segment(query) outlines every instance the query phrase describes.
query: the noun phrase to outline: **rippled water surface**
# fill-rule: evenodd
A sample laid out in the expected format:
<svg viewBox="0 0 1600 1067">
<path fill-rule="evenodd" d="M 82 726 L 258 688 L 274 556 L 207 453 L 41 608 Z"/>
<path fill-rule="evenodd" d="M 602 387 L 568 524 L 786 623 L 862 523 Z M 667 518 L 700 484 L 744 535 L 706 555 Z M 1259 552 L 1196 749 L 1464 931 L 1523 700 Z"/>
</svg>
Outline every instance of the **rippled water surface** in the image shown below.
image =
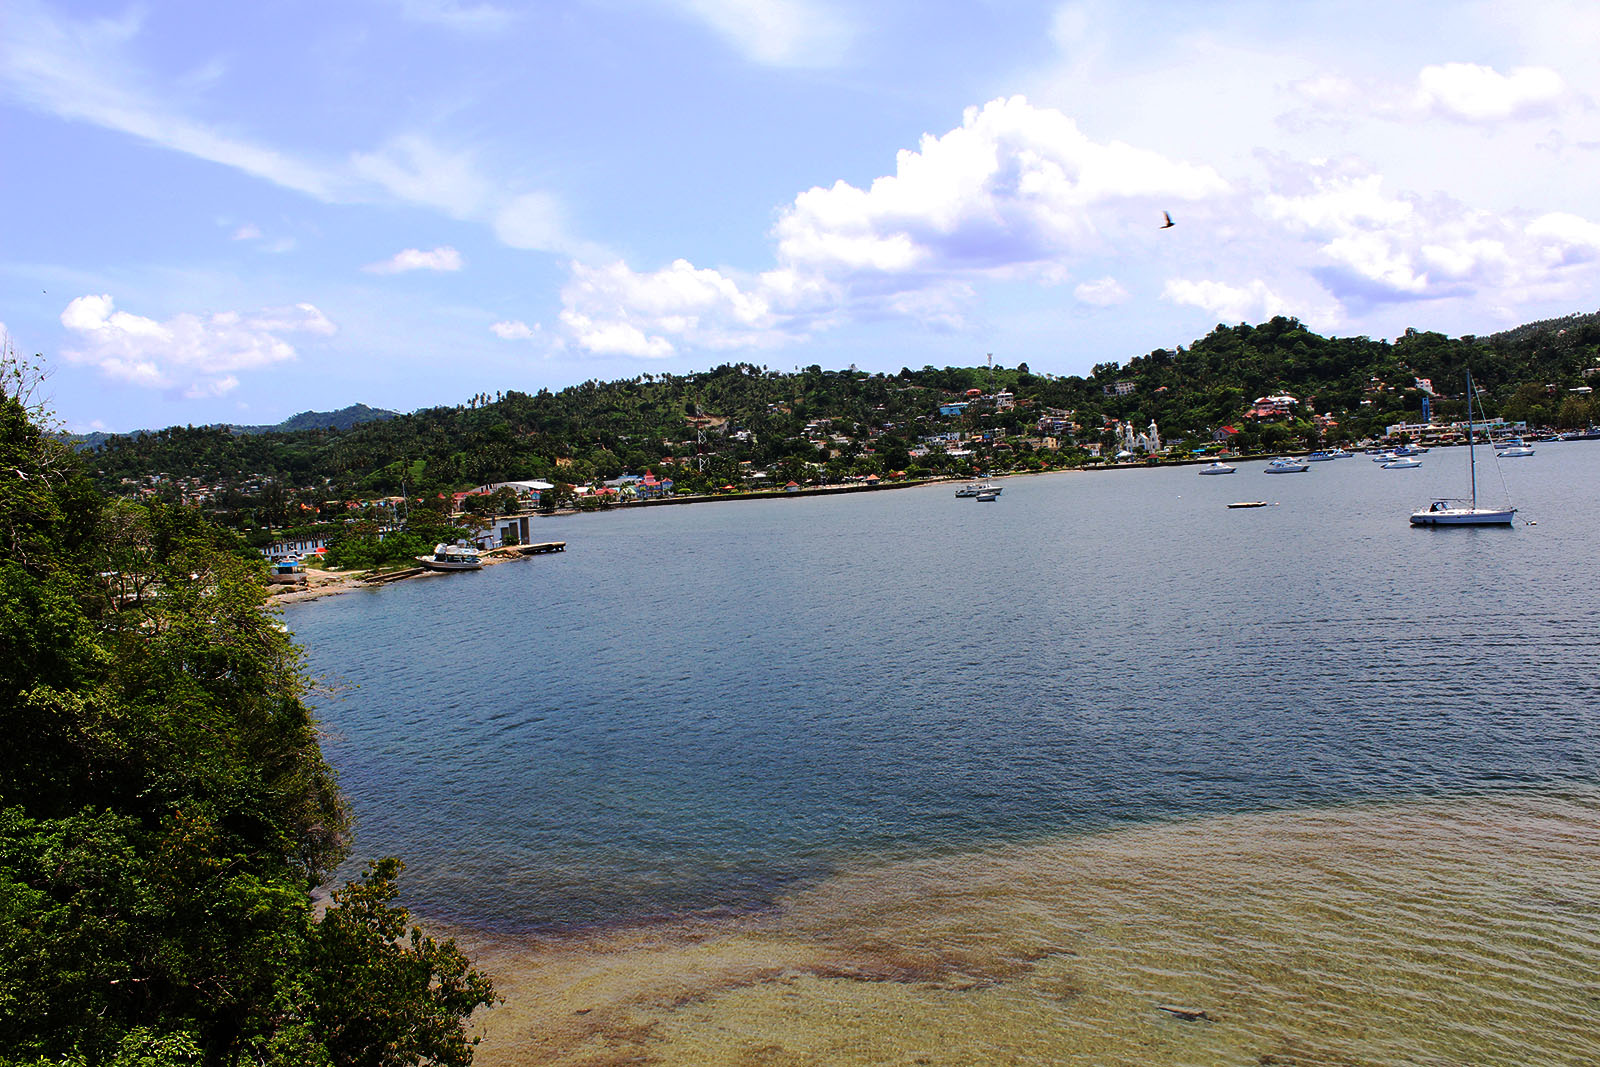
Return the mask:
<svg viewBox="0 0 1600 1067">
<path fill-rule="evenodd" d="M 572 929 L 695 912 L 745 912 L 859 864 L 949 855 L 1064 833 L 1211 815 L 1498 790 L 1588 788 L 1600 780 L 1600 600 L 1593 591 L 1600 526 L 1600 445 L 1569 442 L 1505 464 L 1505 482 L 1526 521 L 1511 529 L 1410 529 L 1405 516 L 1435 495 L 1460 495 L 1467 470 L 1464 450 L 1434 450 L 1419 471 L 1382 471 L 1363 458 L 1314 465 L 1306 475 L 1263 476 L 1257 463 L 1230 477 L 1197 477 L 1193 468 L 1011 478 L 995 504 L 955 499 L 950 485 L 837 497 L 644 509 L 539 521 L 536 538 L 567 540 L 567 552 L 288 607 L 285 619 L 308 648 L 311 670 L 343 692 L 318 700 L 329 753 L 358 812 L 357 856 L 404 855 L 414 904 L 439 919 L 507 932 Z M 1253 497 L 1279 506 L 1237 512 L 1223 503 Z M 1492 463 L 1481 485 L 1492 499 L 1502 492 Z"/>
</svg>

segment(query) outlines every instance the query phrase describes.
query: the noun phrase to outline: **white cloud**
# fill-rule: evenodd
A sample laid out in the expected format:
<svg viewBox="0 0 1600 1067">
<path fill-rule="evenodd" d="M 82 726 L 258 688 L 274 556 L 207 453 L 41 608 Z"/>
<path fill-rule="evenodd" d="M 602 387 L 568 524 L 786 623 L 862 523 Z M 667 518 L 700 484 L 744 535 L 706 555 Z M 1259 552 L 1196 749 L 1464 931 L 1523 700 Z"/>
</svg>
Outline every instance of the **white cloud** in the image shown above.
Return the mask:
<svg viewBox="0 0 1600 1067">
<path fill-rule="evenodd" d="M 1113 277 L 1108 276 L 1079 284 L 1074 290 L 1074 296 L 1080 302 L 1100 307 L 1107 307 L 1124 303 L 1131 298 L 1129 292 Z"/>
<path fill-rule="evenodd" d="M 463 262 L 458 250 L 449 246 L 441 246 L 428 251 L 411 248 L 402 250 L 389 259 L 366 265 L 363 270 L 371 273 L 392 274 L 418 270 L 427 270 L 441 272 L 454 272 L 462 269 Z"/>
<path fill-rule="evenodd" d="M 580 348 L 595 354 L 615 354 L 657 358 L 675 354 L 677 342 L 713 349 L 772 344 L 781 332 L 779 316 L 773 313 L 768 298 L 759 291 L 746 291 L 734 280 L 712 269 L 698 269 L 681 258 L 665 269 L 651 273 L 636 273 L 620 261 L 599 268 L 573 263 L 573 276 L 562 292 L 564 308 L 560 317 Z"/>
<path fill-rule="evenodd" d="M 1556 71 L 1540 67 L 1520 67 L 1504 75 L 1489 67 L 1468 63 L 1455 62 L 1425 67 L 1419 74 L 1416 104 L 1418 109 L 1473 123 L 1502 121 L 1553 111 L 1563 100 L 1567 89 Z"/>
<path fill-rule="evenodd" d="M 538 331 L 538 326 L 532 327 L 520 320 L 505 320 L 491 324 L 490 329 L 497 337 L 506 340 L 532 339 Z"/>
<path fill-rule="evenodd" d="M 578 251 L 576 241 L 532 240 L 531 204 L 541 202 L 545 219 L 560 221 L 559 204 L 550 194 L 509 191 L 486 175 L 473 153 L 441 144 L 421 133 L 398 134 L 371 150 L 350 152 L 344 159 L 310 161 L 187 117 L 175 100 L 192 96 L 197 89 L 173 78 L 166 86 L 127 58 L 143 27 L 137 14 L 119 20 L 62 18 L 32 0 L 14 0 L 0 38 L 0 85 L 29 107 L 68 119 L 92 123 L 194 157 L 227 166 L 328 203 L 403 201 L 436 210 L 454 219 L 488 223 L 517 247 Z M 464 4 L 441 0 L 402 0 L 409 16 L 460 25 L 490 25 L 501 9 L 485 4 Z M 259 228 L 248 224 L 235 234 L 240 241 L 260 238 Z M 266 246 L 268 251 L 288 251 L 292 239 Z"/>
<path fill-rule="evenodd" d="M 0 35 L 0 77 L 22 101 L 43 111 L 113 129 L 188 154 L 222 164 L 325 200 L 333 197 L 335 184 L 327 173 L 242 138 L 224 134 L 176 114 L 143 88 L 141 75 L 129 67 L 121 52 L 140 30 L 140 17 L 133 13 L 121 19 L 59 20 L 35 3 L 17 0 Z"/>
<path fill-rule="evenodd" d="M 1216 281 L 1172 279 L 1164 287 L 1162 297 L 1172 302 L 1201 308 L 1217 316 L 1219 320 L 1230 323 L 1263 321 L 1278 315 L 1291 313 L 1288 304 L 1259 278 L 1241 287 Z"/>
<path fill-rule="evenodd" d="M 247 223 L 238 227 L 232 235 L 232 240 L 239 241 L 257 240 L 263 236 L 262 232 L 255 224 Z"/>
<path fill-rule="evenodd" d="M 885 272 L 1006 269 L 1067 259 L 1099 243 L 1105 234 L 1144 224 L 1162 202 L 1205 199 L 1225 193 L 1228 185 L 1210 168 L 1169 160 L 1157 153 L 1116 142 L 1100 145 L 1083 134 L 1069 117 L 1056 110 L 1033 107 L 1021 96 L 967 109 L 961 126 L 940 137 L 924 136 L 918 150 L 898 152 L 895 174 L 876 178 L 865 191 L 841 181 L 801 193 L 776 226 L 780 262 L 821 271 L 868 271 Z"/>
<path fill-rule="evenodd" d="M 377 151 L 353 153 L 349 160 L 354 175 L 380 186 L 399 199 L 435 208 L 452 217 L 465 219 L 479 214 L 493 198 L 493 189 L 469 154 L 444 148 L 418 133 L 394 137 Z"/>
<path fill-rule="evenodd" d="M 336 328 L 319 309 L 309 304 L 267 309 L 248 316 L 232 311 L 203 316 L 184 313 L 162 322 L 115 309 L 110 294 L 78 296 L 61 312 L 60 323 L 78 337 L 79 347 L 64 351 L 70 361 L 98 366 L 108 377 L 136 385 L 178 392 L 189 398 L 219 396 L 239 386 L 236 371 L 252 370 L 295 359 L 296 350 L 281 334 L 332 335 Z"/>
<path fill-rule="evenodd" d="M 657 272 L 636 272 L 620 261 L 601 268 L 575 264 L 571 282 L 564 288 L 562 322 L 580 349 L 596 353 L 665 356 L 685 348 L 769 347 L 850 320 L 898 318 L 936 329 L 961 328 L 965 310 L 976 298 L 973 279 L 1060 281 L 1064 267 L 1088 254 L 1152 239 L 1162 203 L 1194 201 L 1227 193 L 1228 185 L 1213 171 L 1120 143 L 1098 144 L 1087 137 L 1063 114 L 1014 97 L 967 110 L 960 127 L 897 154 L 896 171 L 860 189 L 842 181 L 801 192 L 775 225 L 777 268 L 745 281 L 680 259 Z M 1090 289 L 1091 296 L 1115 298 L 1113 289 Z"/>
<path fill-rule="evenodd" d="M 1359 115 L 1409 122 L 1439 117 L 1477 125 L 1495 124 L 1552 114 L 1567 105 L 1573 96 L 1561 76 L 1549 67 L 1523 66 L 1504 74 L 1491 67 L 1459 61 L 1422 67 L 1411 86 L 1370 80 L 1364 83 L 1328 71 L 1290 84 L 1290 90 L 1313 109 L 1342 124 Z"/>
<path fill-rule="evenodd" d="M 1556 212 L 1538 217 L 1528 224 L 1524 233 L 1543 250 L 1545 262 L 1552 266 L 1591 261 L 1600 257 L 1600 225 L 1570 213 Z"/>
<path fill-rule="evenodd" d="M 767 65 L 787 67 L 818 67 L 836 64 L 846 51 L 855 30 L 841 12 L 815 0 L 667 0 L 686 14 L 703 22 L 752 61 Z"/>
</svg>

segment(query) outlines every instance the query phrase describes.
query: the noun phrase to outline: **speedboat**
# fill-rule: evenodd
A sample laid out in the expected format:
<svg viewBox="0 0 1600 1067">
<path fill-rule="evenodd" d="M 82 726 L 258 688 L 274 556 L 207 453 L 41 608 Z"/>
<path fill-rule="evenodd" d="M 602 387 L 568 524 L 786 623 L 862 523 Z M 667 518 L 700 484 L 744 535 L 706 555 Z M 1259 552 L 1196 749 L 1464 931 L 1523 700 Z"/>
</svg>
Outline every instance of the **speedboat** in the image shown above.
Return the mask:
<svg viewBox="0 0 1600 1067">
<path fill-rule="evenodd" d="M 1334 448 L 1329 454 L 1330 459 L 1337 459 L 1352 458 L 1353 454 L 1342 448 Z"/>
<path fill-rule="evenodd" d="M 441 543 L 436 545 L 432 555 L 415 557 L 416 561 L 429 569 L 444 571 L 474 570 L 483 568 L 483 553 L 478 549 L 461 544 L 452 545 Z"/>
<path fill-rule="evenodd" d="M 998 497 L 1000 490 L 992 488 L 983 491 L 977 494 L 976 500 L 980 502 L 994 502 Z"/>
<path fill-rule="evenodd" d="M 1521 458 L 1535 455 L 1535 449 L 1527 445 L 1519 444 L 1506 447 L 1497 452 L 1498 458 Z"/>
<path fill-rule="evenodd" d="M 1305 457 L 1307 462 L 1320 462 L 1333 460 L 1336 457 L 1328 451 L 1319 450 L 1312 452 Z"/>
<path fill-rule="evenodd" d="M 1371 456 L 1373 463 L 1385 464 L 1392 461 L 1397 457 L 1395 451 L 1384 451 Z"/>
<path fill-rule="evenodd" d="M 1235 468 L 1230 465 L 1218 461 L 1214 461 L 1197 471 L 1202 475 L 1218 475 L 1231 474 L 1235 473 Z"/>
<path fill-rule="evenodd" d="M 1263 473 L 1273 474 L 1282 473 L 1297 473 L 1309 470 L 1309 464 L 1286 457 L 1279 457 L 1269 461 Z"/>
<path fill-rule="evenodd" d="M 1410 457 L 1398 457 L 1381 465 L 1381 469 L 1411 469 L 1420 467 L 1422 465 L 1421 461 Z"/>
</svg>

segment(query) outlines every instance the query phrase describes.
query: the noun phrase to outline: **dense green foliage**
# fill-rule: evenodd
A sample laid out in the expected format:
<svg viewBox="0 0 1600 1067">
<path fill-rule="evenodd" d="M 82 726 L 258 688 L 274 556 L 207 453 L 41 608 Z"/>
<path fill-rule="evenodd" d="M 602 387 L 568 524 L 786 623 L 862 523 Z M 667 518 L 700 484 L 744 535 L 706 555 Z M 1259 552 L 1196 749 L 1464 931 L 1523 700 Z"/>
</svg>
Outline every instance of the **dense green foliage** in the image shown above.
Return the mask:
<svg viewBox="0 0 1600 1067">
<path fill-rule="evenodd" d="M 306 707 L 299 651 L 265 611 L 264 565 L 236 539 L 188 508 L 107 501 L 69 450 L 45 434 L 14 391 L 0 390 L 0 1058 L 0 1064 L 461 1064 L 471 1060 L 463 1019 L 493 994 L 456 949 L 407 931 L 408 916 L 393 904 L 396 863 L 379 863 L 364 880 L 337 892 L 333 905 L 319 921 L 310 895 L 346 853 L 348 817 Z"/>
<path fill-rule="evenodd" d="M 709 491 L 761 469 L 775 482 L 834 482 L 855 474 L 962 473 L 976 467 L 1026 468 L 1082 462 L 1082 451 L 1046 453 L 1027 444 L 1044 413 L 1072 412 L 1078 444 L 1109 444 L 1106 421 L 1158 422 L 1165 437 L 1205 446 L 1220 426 L 1234 424 L 1246 451 L 1341 443 L 1381 434 L 1387 424 L 1417 419 L 1423 399 L 1415 378 L 1433 379 L 1437 417 L 1460 418 L 1463 370 L 1470 367 L 1494 414 L 1542 425 L 1583 426 L 1600 419 L 1594 398 L 1571 392 L 1600 360 L 1600 314 L 1537 323 L 1482 339 L 1409 331 L 1393 342 L 1321 336 L 1284 316 L 1257 326 L 1220 326 L 1191 345 L 1097 366 L 1089 377 L 1035 375 L 1026 367 L 904 369 L 894 376 L 808 367 L 788 374 L 740 362 L 688 375 L 649 374 L 610 383 L 591 381 L 554 393 L 507 393 L 338 430 L 240 435 L 222 427 L 189 427 L 109 440 L 92 458 L 106 488 L 125 493 L 156 472 L 205 484 L 213 517 L 239 529 L 293 525 L 309 514 L 332 518 L 328 502 L 398 494 L 433 501 L 454 490 L 496 481 L 537 478 L 574 485 L 646 470 L 673 478 L 680 493 Z M 1283 391 L 1303 401 L 1290 418 L 1260 424 L 1244 420 L 1254 398 Z M 976 459 L 913 454 L 923 438 L 954 432 L 970 443 Z M 1015 394 L 1015 409 L 980 402 L 958 415 L 940 415 L 939 406 L 974 390 L 990 394 L 1003 389 Z M 1311 412 L 1331 416 L 1334 425 L 1314 426 Z M 1114 395 L 1117 381 L 1133 383 L 1129 395 Z M 176 493 L 169 481 L 153 491 Z"/>
</svg>

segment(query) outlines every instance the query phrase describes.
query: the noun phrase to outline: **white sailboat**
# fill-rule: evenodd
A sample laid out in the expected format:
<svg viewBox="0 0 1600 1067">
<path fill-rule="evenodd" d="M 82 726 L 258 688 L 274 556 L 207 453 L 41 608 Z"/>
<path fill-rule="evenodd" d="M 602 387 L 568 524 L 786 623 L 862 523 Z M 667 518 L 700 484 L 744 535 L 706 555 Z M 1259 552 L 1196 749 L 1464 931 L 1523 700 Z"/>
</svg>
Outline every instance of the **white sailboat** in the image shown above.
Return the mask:
<svg viewBox="0 0 1600 1067">
<path fill-rule="evenodd" d="M 1410 524 L 1427 526 L 1440 525 L 1512 525 L 1516 511 L 1515 507 L 1497 508 L 1479 507 L 1477 498 L 1475 452 L 1475 432 L 1473 428 L 1472 405 L 1475 391 L 1469 371 L 1466 376 L 1467 386 L 1469 459 L 1471 497 L 1469 501 L 1446 499 L 1436 500 L 1425 510 L 1410 515 Z"/>
</svg>

